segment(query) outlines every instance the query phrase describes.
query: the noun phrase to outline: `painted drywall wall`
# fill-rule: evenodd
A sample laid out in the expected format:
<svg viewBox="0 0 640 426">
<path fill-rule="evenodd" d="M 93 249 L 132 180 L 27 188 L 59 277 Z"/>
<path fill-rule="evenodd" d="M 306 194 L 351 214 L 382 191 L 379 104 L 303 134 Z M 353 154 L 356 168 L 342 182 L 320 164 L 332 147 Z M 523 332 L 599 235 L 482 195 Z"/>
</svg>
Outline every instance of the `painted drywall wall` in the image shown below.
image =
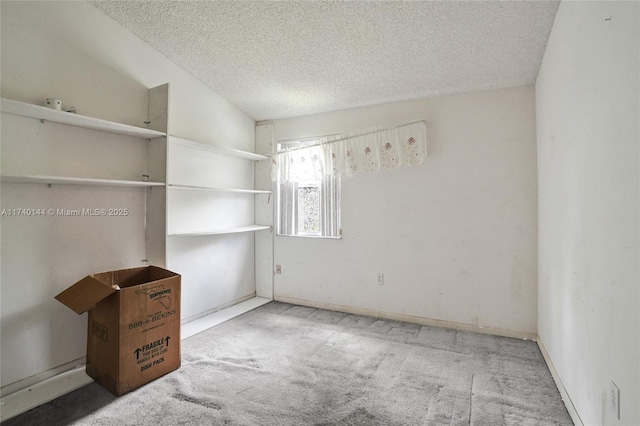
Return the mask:
<svg viewBox="0 0 640 426">
<path fill-rule="evenodd" d="M 273 279 L 274 275 L 273 250 L 273 238 L 274 210 L 275 196 L 271 193 L 267 194 L 256 194 L 255 199 L 255 213 L 254 218 L 256 224 L 272 226 L 272 229 L 255 233 L 255 251 L 256 261 L 255 265 L 256 283 L 256 296 L 273 300 Z M 273 125 L 256 126 L 256 152 L 268 156 L 272 155 L 273 143 Z M 255 188 L 261 190 L 272 191 L 271 173 L 272 169 L 272 160 L 255 162 Z"/>
<path fill-rule="evenodd" d="M 640 136 L 638 131 L 640 10 L 639 2 L 561 2 L 536 84 L 539 194 L 539 337 L 581 421 L 589 425 L 640 425 L 640 365 L 639 189 L 639 152 Z M 610 404 L 610 381 L 620 388 L 620 421 Z"/>
<path fill-rule="evenodd" d="M 254 146 L 254 121 L 249 117 L 86 2 L 1 2 L 1 93 L 3 97 L 40 105 L 47 97 L 62 99 L 64 107 L 75 106 L 79 114 L 140 126 L 147 120 L 147 88 L 170 82 L 169 132 L 180 136 L 252 151 Z M 81 362 L 85 352 L 86 315 L 79 316 L 54 300 L 53 296 L 88 273 L 138 265 L 145 257 L 144 190 L 83 187 L 48 187 L 35 185 L 2 184 L 2 208 L 77 208 L 104 207 L 129 208 L 131 213 L 127 218 L 110 219 L 84 218 L 2 218 L 2 311 L 1 324 L 2 394 L 7 394 Z M 77 175 L 138 179 L 125 173 L 144 167 L 146 142 L 48 123 L 2 115 L 2 172 Z M 195 264 L 215 265 L 215 272 L 208 271 L 208 279 L 219 278 L 208 288 L 201 283 L 191 288 L 187 278 L 183 284 L 183 312 L 193 316 L 253 293 L 254 240 L 250 234 L 225 240 L 220 238 L 210 248 L 191 247 L 192 259 L 175 243 L 166 249 L 178 251 L 168 266 L 180 273 Z M 51 142 L 45 149 L 28 150 L 45 133 Z M 185 275 L 202 277 L 190 269 Z M 245 179 L 252 183 L 252 173 Z"/>
<path fill-rule="evenodd" d="M 275 140 L 281 140 L 361 131 L 375 127 L 391 127 L 415 120 L 426 120 L 429 130 L 428 157 L 423 165 L 342 179 L 342 240 L 275 237 L 274 263 L 282 266 L 282 273 L 274 278 L 275 298 L 322 305 L 431 319 L 506 334 L 536 336 L 537 266 L 537 218 L 534 89 L 530 86 L 516 88 L 390 104 L 274 121 Z M 376 285 L 376 273 L 384 273 L 384 285 Z"/>
</svg>

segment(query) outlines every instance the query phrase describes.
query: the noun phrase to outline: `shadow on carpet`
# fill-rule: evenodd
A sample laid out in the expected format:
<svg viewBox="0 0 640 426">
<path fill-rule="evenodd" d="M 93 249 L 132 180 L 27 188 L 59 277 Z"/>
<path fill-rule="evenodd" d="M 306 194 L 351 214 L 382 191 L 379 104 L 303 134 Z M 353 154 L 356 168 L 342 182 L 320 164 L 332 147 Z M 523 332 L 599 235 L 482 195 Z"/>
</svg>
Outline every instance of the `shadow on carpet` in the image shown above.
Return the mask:
<svg viewBox="0 0 640 426">
<path fill-rule="evenodd" d="M 117 399 L 94 383 L 5 422 L 5 426 L 22 425 L 309 425 L 319 426 L 340 425 L 384 426 L 409 425 L 573 425 L 536 344 L 532 342 L 341 313 L 274 302 L 182 341 L 182 368 Z"/>
</svg>

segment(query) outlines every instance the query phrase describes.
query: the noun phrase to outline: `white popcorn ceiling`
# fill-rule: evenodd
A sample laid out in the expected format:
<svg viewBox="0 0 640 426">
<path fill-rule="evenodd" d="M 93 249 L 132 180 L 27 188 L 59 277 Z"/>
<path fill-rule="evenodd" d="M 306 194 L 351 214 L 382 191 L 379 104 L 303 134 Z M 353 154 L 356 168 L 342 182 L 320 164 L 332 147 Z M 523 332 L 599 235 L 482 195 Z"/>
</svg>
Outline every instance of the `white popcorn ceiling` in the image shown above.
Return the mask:
<svg viewBox="0 0 640 426">
<path fill-rule="evenodd" d="M 282 118 L 410 99 L 531 84 L 535 82 L 558 5 L 557 1 L 490 2 L 476 1 L 361 2 L 179 1 L 91 1 L 93 5 L 257 120 Z"/>
</svg>

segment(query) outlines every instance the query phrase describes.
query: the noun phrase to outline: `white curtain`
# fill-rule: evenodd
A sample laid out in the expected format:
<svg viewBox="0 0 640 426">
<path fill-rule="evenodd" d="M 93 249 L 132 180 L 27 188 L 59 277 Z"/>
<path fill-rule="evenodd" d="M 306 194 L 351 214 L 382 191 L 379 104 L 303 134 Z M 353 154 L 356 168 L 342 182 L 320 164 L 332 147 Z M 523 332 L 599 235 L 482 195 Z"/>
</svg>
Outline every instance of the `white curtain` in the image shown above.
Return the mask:
<svg viewBox="0 0 640 426">
<path fill-rule="evenodd" d="M 382 170 L 393 170 L 404 165 L 409 166 L 422 164 L 427 154 L 427 139 L 426 124 L 424 120 L 390 129 L 377 129 L 354 135 L 350 135 L 340 138 L 325 139 L 313 146 L 300 149 L 285 150 L 276 154 L 272 161 L 272 179 L 281 183 L 320 180 L 327 176 L 333 176 L 337 177 L 343 175 L 351 176 L 374 173 Z"/>
<path fill-rule="evenodd" d="M 336 237 L 340 235 L 339 217 L 340 213 L 339 184 L 339 177 L 328 175 L 320 179 L 319 193 L 321 198 L 319 204 L 318 218 L 319 220 L 319 234 L 323 236 Z M 297 204 L 298 182 L 292 181 L 278 182 L 279 192 L 278 233 L 281 235 L 298 235 L 300 230 L 297 227 L 297 221 L 299 213 Z"/>
</svg>

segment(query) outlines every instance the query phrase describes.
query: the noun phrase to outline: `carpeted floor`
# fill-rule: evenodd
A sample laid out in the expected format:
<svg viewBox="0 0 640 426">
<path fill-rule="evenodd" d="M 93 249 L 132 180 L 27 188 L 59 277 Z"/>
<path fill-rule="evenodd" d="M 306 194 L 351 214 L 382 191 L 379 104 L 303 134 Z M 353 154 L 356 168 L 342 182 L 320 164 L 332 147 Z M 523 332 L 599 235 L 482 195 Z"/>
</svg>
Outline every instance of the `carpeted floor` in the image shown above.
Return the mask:
<svg viewBox="0 0 640 426">
<path fill-rule="evenodd" d="M 120 398 L 115 398 L 96 384 L 89 385 L 8 421 L 4 425 L 274 425 L 360 425 L 364 426 L 423 425 L 572 425 L 571 421 L 537 346 L 534 342 L 418 325 L 273 302 L 183 341 L 183 363 L 180 369 Z"/>
</svg>

